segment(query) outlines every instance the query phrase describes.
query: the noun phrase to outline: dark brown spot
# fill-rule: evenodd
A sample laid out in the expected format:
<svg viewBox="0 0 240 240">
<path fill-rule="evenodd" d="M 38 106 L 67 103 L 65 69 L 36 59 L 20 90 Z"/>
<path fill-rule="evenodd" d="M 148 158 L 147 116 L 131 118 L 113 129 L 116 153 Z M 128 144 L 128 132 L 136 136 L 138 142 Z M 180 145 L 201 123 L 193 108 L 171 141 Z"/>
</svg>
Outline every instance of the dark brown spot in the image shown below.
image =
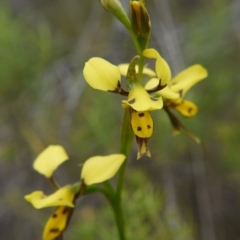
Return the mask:
<svg viewBox="0 0 240 240">
<path fill-rule="evenodd" d="M 152 127 L 149 125 L 147 125 L 147 128 L 150 129 Z"/>
<path fill-rule="evenodd" d="M 141 131 L 142 129 L 143 128 L 139 127 L 138 126 L 137 131 Z"/>
<path fill-rule="evenodd" d="M 117 83 L 117 89 L 120 89 L 121 88 L 121 84 L 119 80 Z"/>
<path fill-rule="evenodd" d="M 68 212 L 69 208 L 67 207 L 65 207 L 62 212 L 62 214 L 66 214 Z"/>
<path fill-rule="evenodd" d="M 138 116 L 140 117 L 144 117 L 145 114 L 143 113 L 139 113 Z"/>
<path fill-rule="evenodd" d="M 134 98 L 131 100 L 127 102 L 130 104 L 131 104 L 135 103 L 136 99 Z"/>
<path fill-rule="evenodd" d="M 188 112 L 191 113 L 193 109 L 194 108 L 189 107 L 191 108 L 188 108 Z"/>
<path fill-rule="evenodd" d="M 55 233 L 59 232 L 60 230 L 57 228 L 52 228 L 51 227 L 50 232 Z"/>
<path fill-rule="evenodd" d="M 55 212 L 52 216 L 54 218 L 56 218 L 58 216 Z"/>
<path fill-rule="evenodd" d="M 183 94 L 183 90 L 180 90 L 179 93 L 179 94 L 181 98 Z"/>
</svg>

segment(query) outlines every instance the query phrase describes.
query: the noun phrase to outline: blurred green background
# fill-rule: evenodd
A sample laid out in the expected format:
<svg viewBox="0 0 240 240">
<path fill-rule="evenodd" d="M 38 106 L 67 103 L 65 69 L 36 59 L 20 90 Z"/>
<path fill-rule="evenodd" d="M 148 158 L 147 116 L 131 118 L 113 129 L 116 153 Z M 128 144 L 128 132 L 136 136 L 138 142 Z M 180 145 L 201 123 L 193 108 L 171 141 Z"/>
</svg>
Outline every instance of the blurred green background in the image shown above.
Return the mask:
<svg viewBox="0 0 240 240">
<path fill-rule="evenodd" d="M 79 164 L 94 155 L 115 153 L 119 151 L 120 130 L 123 113 L 120 102 L 122 98 L 112 94 L 94 90 L 87 86 L 82 75 L 83 64 L 91 57 L 96 56 L 105 58 L 115 64 L 129 61 L 136 53 L 129 35 L 120 23 L 101 7 L 99 1 L 61 0 L 6 0 L 0 2 L 0 190 L 0 239 L 14 240 L 41 239 L 43 227 L 53 209 L 35 210 L 22 197 L 35 190 L 43 190 L 50 194 L 52 190 L 44 178 L 32 170 L 32 163 L 37 154 L 49 144 L 63 144 L 72 159 L 62 165 L 55 175 L 61 184 L 73 183 L 79 180 Z M 149 46 L 158 49 L 164 58 L 168 61 L 174 75 L 186 67 L 199 62 L 208 69 L 209 77 L 197 85 L 187 94 L 187 98 L 194 101 L 199 107 L 199 113 L 192 119 L 181 119 L 186 126 L 201 139 L 202 144 L 198 145 L 183 132 L 177 137 L 172 137 L 172 128 L 164 111 L 153 112 L 155 130 L 149 144 L 152 155 L 151 160 L 145 157 L 136 162 L 137 145 L 133 146 L 126 177 L 124 197 L 124 207 L 127 220 L 127 239 L 146 240 L 235 240 L 240 238 L 240 160 L 239 156 L 240 134 L 239 122 L 240 118 L 240 2 L 236 0 L 145 0 L 147 5 L 152 23 L 152 35 Z M 118 239 L 112 214 L 108 205 L 101 195 L 92 195 L 81 198 L 64 238 L 71 240 L 84 239 Z M 121 0 L 125 10 L 129 12 L 129 0 Z"/>
</svg>

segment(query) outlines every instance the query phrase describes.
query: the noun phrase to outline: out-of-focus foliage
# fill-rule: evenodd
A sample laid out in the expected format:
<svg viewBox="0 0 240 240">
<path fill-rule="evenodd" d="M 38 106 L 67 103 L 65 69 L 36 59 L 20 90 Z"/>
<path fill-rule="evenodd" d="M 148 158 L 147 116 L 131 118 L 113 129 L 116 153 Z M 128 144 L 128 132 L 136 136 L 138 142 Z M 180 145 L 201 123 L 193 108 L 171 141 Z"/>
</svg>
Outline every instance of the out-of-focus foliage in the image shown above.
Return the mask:
<svg viewBox="0 0 240 240">
<path fill-rule="evenodd" d="M 85 83 L 82 77 L 82 71 L 85 61 L 94 56 L 104 57 L 115 64 L 129 61 L 136 53 L 126 32 L 96 0 L 88 1 L 23 1 L 11 1 L 11 4 L 0 5 L 0 188 L 1 193 L 0 206 L 0 236 L 4 239 L 38 239 L 50 211 L 35 211 L 24 201 L 23 196 L 35 189 L 51 192 L 40 176 L 32 170 L 32 161 L 43 148 L 49 144 L 63 144 L 70 156 L 70 160 L 56 172 L 61 185 L 77 181 L 81 169 L 74 167 L 92 155 L 109 154 L 118 151 L 122 113 L 120 97 L 91 89 Z M 199 113 L 192 120 L 179 117 L 186 126 L 201 139 L 202 145 L 198 146 L 183 132 L 177 137 L 171 136 L 172 128 L 164 111 L 153 112 L 155 132 L 149 143 L 152 159 L 130 160 L 130 169 L 127 174 L 129 184 L 123 198 L 128 202 L 125 211 L 132 224 L 127 228 L 129 239 L 142 239 L 131 236 L 140 233 L 147 239 L 159 239 L 159 234 L 165 239 L 189 239 L 234 240 L 240 238 L 239 220 L 240 200 L 239 194 L 240 184 L 239 174 L 240 168 L 239 154 L 240 132 L 239 123 L 240 97 L 239 93 L 240 37 L 239 1 L 216 0 L 212 1 L 194 0 L 175 0 L 167 1 L 151 0 L 146 2 L 151 19 L 153 35 L 150 40 L 150 46 L 158 49 L 161 54 L 169 63 L 174 74 L 192 64 L 199 63 L 208 69 L 209 77 L 194 87 L 187 97 L 199 106 Z M 100 196 L 86 196 L 87 201 L 80 201 L 78 211 L 74 215 L 73 224 L 66 233 L 69 239 L 94 239 L 96 233 L 103 239 L 115 239 L 113 217 L 107 206 L 103 205 Z M 136 172 L 131 177 L 131 170 L 137 166 L 147 171 L 148 177 Z M 124 7 L 128 8 L 128 0 L 122 0 Z M 136 144 L 132 149 L 136 157 Z M 173 216 L 169 210 L 173 209 Z"/>
<path fill-rule="evenodd" d="M 126 180 L 128 184 L 127 190 L 123 193 L 124 211 L 127 227 L 126 239 L 153 240 L 157 239 L 160 237 L 167 240 L 178 239 L 190 240 L 195 239 L 194 228 L 188 215 L 185 219 L 180 219 L 177 212 L 173 209 L 165 210 L 164 196 L 161 189 L 155 189 L 144 172 L 139 169 L 133 170 L 127 172 Z M 66 238 L 77 239 L 81 236 L 82 238 L 91 240 L 98 239 L 108 239 L 117 240 L 117 230 L 113 222 L 113 214 L 109 206 L 105 204 L 98 206 L 97 208 L 87 207 L 81 209 L 81 202 L 79 205 L 79 211 L 74 214 L 78 215 L 74 217 L 76 221 L 70 228 L 68 233 L 66 233 Z M 88 199 L 90 196 L 86 196 Z"/>
<path fill-rule="evenodd" d="M 27 90 L 31 88 L 36 80 L 36 78 L 39 74 L 49 63 L 53 58 L 53 52 L 54 50 L 52 37 L 48 25 L 43 23 L 35 29 L 28 23 L 24 22 L 22 18 L 18 17 L 14 19 L 10 9 L 1 3 L 0 12 L 0 55 L 0 80 L 1 88 L 0 92 L 1 96 L 1 103 L 7 104 L 10 102 L 18 101 L 22 93 L 35 94 Z"/>
</svg>

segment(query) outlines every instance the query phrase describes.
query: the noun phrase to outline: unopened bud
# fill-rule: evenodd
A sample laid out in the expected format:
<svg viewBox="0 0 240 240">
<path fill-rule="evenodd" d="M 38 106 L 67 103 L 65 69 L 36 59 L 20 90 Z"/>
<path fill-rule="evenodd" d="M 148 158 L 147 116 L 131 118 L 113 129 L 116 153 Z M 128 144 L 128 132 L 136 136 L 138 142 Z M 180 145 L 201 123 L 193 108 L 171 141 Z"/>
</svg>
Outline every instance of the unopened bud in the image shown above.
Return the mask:
<svg viewBox="0 0 240 240">
<path fill-rule="evenodd" d="M 99 0 L 101 4 L 105 9 L 113 14 L 119 21 L 123 23 L 124 26 L 128 29 L 130 29 L 130 22 L 127 15 L 122 6 L 119 0 Z"/>
<path fill-rule="evenodd" d="M 131 16 L 131 26 L 133 31 L 137 36 L 145 38 L 148 38 L 150 33 L 151 27 L 151 25 L 149 17 L 147 10 L 145 6 L 144 0 L 134 0 L 130 2 Z"/>
</svg>

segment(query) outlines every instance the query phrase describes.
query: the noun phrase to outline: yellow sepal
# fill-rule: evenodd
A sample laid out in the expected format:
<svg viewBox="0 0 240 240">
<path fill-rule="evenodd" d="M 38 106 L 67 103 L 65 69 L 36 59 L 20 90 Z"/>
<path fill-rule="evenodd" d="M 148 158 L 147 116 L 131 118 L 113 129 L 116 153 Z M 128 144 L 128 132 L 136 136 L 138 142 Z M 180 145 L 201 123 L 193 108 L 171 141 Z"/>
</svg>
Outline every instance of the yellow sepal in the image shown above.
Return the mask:
<svg viewBox="0 0 240 240">
<path fill-rule="evenodd" d="M 122 164 L 126 157 L 125 155 L 121 154 L 111 154 L 113 155 L 103 156 L 97 156 L 89 158 L 83 165 L 82 171 L 81 173 L 81 177 L 86 185 L 89 185 L 103 182 L 113 177 L 116 173 Z"/>
<path fill-rule="evenodd" d="M 74 197 L 75 193 L 74 190 L 71 185 L 66 185 L 58 190 L 54 193 L 50 195 L 46 196 L 42 191 L 35 191 L 28 195 L 27 195 L 24 197 L 26 201 L 30 202 L 36 209 L 39 209 L 48 207 L 61 206 L 65 206 L 74 207 L 73 202 L 72 204 Z"/>
<path fill-rule="evenodd" d="M 49 145 L 45 150 L 41 152 L 35 160 L 33 164 L 33 168 L 38 172 L 43 175 L 44 175 L 48 178 L 50 178 L 58 167 L 60 165 L 69 158 L 66 152 L 62 146 L 58 145 Z"/>
<path fill-rule="evenodd" d="M 113 91 L 119 88 L 119 86 L 121 78 L 120 72 L 118 67 L 103 59 L 102 58 L 94 57 L 89 60 L 89 61 L 85 63 L 85 68 L 84 66 L 83 73 L 84 77 L 87 82 L 92 88 L 104 91 Z"/>
<path fill-rule="evenodd" d="M 73 210 L 71 208 L 64 206 L 60 206 L 62 207 L 58 207 L 50 217 L 47 222 L 44 229 L 43 236 L 43 240 L 53 240 L 57 238 L 65 229 L 67 225 L 69 218 L 70 217 Z"/>
</svg>

